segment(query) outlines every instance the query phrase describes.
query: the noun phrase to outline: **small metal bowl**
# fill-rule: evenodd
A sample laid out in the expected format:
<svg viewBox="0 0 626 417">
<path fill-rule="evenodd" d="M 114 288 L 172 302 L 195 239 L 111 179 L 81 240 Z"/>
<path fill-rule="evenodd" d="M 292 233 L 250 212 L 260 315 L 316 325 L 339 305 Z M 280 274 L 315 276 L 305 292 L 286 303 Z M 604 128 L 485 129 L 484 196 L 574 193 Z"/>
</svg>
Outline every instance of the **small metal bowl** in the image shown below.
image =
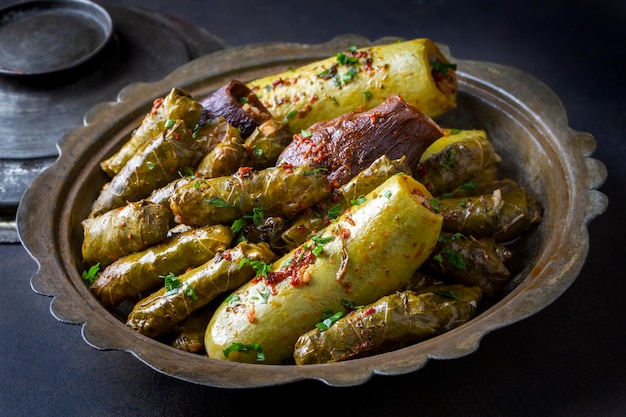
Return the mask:
<svg viewBox="0 0 626 417">
<path fill-rule="evenodd" d="M 320 45 L 281 43 L 235 48 L 214 53 L 190 62 L 160 82 L 133 85 L 122 91 L 116 103 L 105 103 L 91 110 L 85 118 L 86 124 L 67 135 L 60 145 L 61 155 L 57 162 L 35 179 L 23 198 L 18 211 L 18 231 L 23 244 L 39 265 L 39 269 L 30 283 L 36 292 L 54 297 L 51 304 L 52 314 L 62 322 L 81 324 L 84 341 L 96 348 L 128 351 L 155 370 L 180 379 L 204 385 L 227 388 L 261 387 L 311 379 L 333 386 L 351 386 L 364 383 L 376 374 L 393 375 L 417 371 L 431 359 L 453 359 L 472 353 L 478 349 L 481 338 L 491 331 L 514 323 L 536 313 L 550 304 L 570 286 L 581 270 L 589 248 L 587 224 L 606 209 L 609 200 L 596 189 L 605 181 L 607 173 L 604 164 L 590 157 L 595 149 L 595 141 L 591 134 L 570 130 L 562 103 L 552 91 L 530 75 L 508 67 L 489 63 L 454 59 L 443 44 L 439 48 L 458 66 L 459 96 L 458 107 L 438 120 L 443 126 L 485 129 L 503 160 L 502 169 L 537 196 L 544 209 L 543 221 L 524 241 L 516 256 L 525 261 L 513 278 L 503 298 L 469 322 L 440 336 L 399 350 L 366 358 L 320 365 L 273 365 L 239 364 L 180 351 L 133 331 L 101 305 L 83 282 L 81 257 L 82 229 L 81 225 L 106 178 L 99 168 L 99 162 L 119 148 L 147 112 L 155 98 L 163 96 L 174 86 L 184 88 L 197 98 L 205 96 L 234 78 L 244 82 L 327 57 L 352 45 L 365 46 L 371 42 L 359 36 L 342 36 Z M 384 38 L 375 43 L 389 42 L 392 38 Z"/>
<path fill-rule="evenodd" d="M 112 36 L 113 30 L 113 22 L 107 11 L 99 5 L 87 0 L 53 0 L 51 1 L 29 1 L 8 6 L 0 10 L 0 74 L 16 76 L 41 75 L 62 71 L 75 67 L 89 60 L 102 50 Z"/>
</svg>

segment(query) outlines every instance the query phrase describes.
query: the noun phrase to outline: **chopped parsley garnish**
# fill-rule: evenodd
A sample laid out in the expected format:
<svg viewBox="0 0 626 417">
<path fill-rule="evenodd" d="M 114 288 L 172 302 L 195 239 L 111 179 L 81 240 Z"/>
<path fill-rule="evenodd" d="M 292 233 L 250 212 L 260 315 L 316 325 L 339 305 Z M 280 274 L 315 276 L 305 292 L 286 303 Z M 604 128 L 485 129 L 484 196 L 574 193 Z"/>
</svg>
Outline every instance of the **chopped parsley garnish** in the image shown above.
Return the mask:
<svg viewBox="0 0 626 417">
<path fill-rule="evenodd" d="M 156 165 L 152 162 L 151 161 L 147 161 L 146 164 L 149 170 L 153 170 L 154 169 Z"/>
<path fill-rule="evenodd" d="M 247 258 L 243 258 L 239 264 L 239 269 L 245 265 L 249 265 L 256 270 L 256 276 L 266 276 L 270 269 L 271 264 L 266 264 L 265 262 L 256 260 L 252 261 Z"/>
<path fill-rule="evenodd" d="M 453 267 L 462 270 L 466 270 L 467 268 L 464 260 L 462 256 L 457 252 L 449 248 L 443 248 L 440 253 L 440 255 L 445 255 L 445 261 Z"/>
<path fill-rule="evenodd" d="M 231 231 L 232 229 L 233 233 L 238 233 L 247 225 L 247 221 L 243 218 L 238 218 L 240 219 L 235 220 L 231 226 Z"/>
<path fill-rule="evenodd" d="M 341 52 L 341 53 L 336 54 L 337 62 L 342 65 L 346 65 L 353 64 L 358 62 L 358 57 L 346 55 L 346 54 Z"/>
<path fill-rule="evenodd" d="M 187 176 L 194 176 L 195 173 L 193 168 L 189 167 L 186 167 L 181 170 L 178 171 L 178 174 L 180 178 Z"/>
<path fill-rule="evenodd" d="M 328 209 L 328 218 L 332 220 L 338 218 L 341 213 L 342 212 L 340 203 Z"/>
<path fill-rule="evenodd" d="M 319 78 L 326 79 L 333 79 L 337 74 L 337 65 L 333 65 L 329 68 L 325 69 L 317 74 L 318 79 Z"/>
<path fill-rule="evenodd" d="M 327 168 L 319 167 L 321 168 L 316 168 L 312 170 L 310 170 L 303 172 L 304 177 L 305 176 L 308 176 L 316 174 L 320 172 L 324 172 L 327 171 Z"/>
<path fill-rule="evenodd" d="M 262 304 L 267 304 L 269 297 L 271 293 L 270 289 L 266 287 L 265 286 L 263 290 L 257 290 L 257 291 L 262 298 L 263 300 Z"/>
<path fill-rule="evenodd" d="M 263 208 L 259 208 L 255 207 L 254 209 L 253 207 L 253 214 L 251 215 L 244 215 L 243 218 L 246 219 L 252 219 L 254 224 L 258 226 L 262 224 L 262 221 L 264 217 L 264 213 Z"/>
<path fill-rule="evenodd" d="M 319 256 L 319 254 L 323 251 L 323 247 L 325 244 L 335 240 L 335 236 L 321 237 L 321 231 L 320 234 L 312 236 L 311 239 L 315 244 L 315 248 L 312 251 L 315 256 Z"/>
<path fill-rule="evenodd" d="M 441 212 L 440 211 L 439 203 L 435 198 L 431 198 L 430 201 L 431 204 L 434 212 L 437 213 Z"/>
<path fill-rule="evenodd" d="M 368 90 L 366 90 L 365 92 L 364 90 L 364 95 L 366 100 L 370 100 L 372 98 L 373 94 Z"/>
<path fill-rule="evenodd" d="M 470 181 L 466 183 L 465 183 L 459 187 L 463 190 L 473 190 L 477 188 L 478 187 L 478 183 L 474 181 Z"/>
<path fill-rule="evenodd" d="M 316 324 L 316 328 L 321 331 L 327 330 L 339 319 L 344 316 L 344 313 L 341 311 L 335 313 L 329 312 L 331 311 L 327 311 L 322 313 L 322 321 Z"/>
<path fill-rule="evenodd" d="M 444 291 L 438 290 L 434 291 L 433 290 L 433 294 L 443 297 L 448 298 L 455 299 L 453 300 L 458 301 L 461 299 L 451 290 Z"/>
<path fill-rule="evenodd" d="M 169 119 L 165 121 L 164 127 L 167 129 L 173 127 L 176 122 L 177 121 L 173 119 Z"/>
<path fill-rule="evenodd" d="M 227 304 L 229 304 L 240 300 L 240 296 L 237 294 L 232 294 L 223 301 Z"/>
<path fill-rule="evenodd" d="M 261 362 L 265 360 L 265 358 L 261 346 L 258 344 L 245 344 L 236 342 L 230 345 L 230 346 L 223 350 L 224 357 L 228 357 L 231 352 L 239 352 L 243 353 L 248 354 L 252 352 L 256 352 L 257 359 L 256 357 L 257 362 Z"/>
<path fill-rule="evenodd" d="M 359 205 L 363 203 L 367 200 L 365 196 L 366 195 L 360 195 L 357 199 L 353 199 L 350 201 L 352 205 Z"/>
<path fill-rule="evenodd" d="M 446 160 L 441 163 L 442 166 L 447 169 L 451 169 L 455 165 L 456 161 L 456 151 L 453 147 L 450 151 L 448 156 Z"/>
<path fill-rule="evenodd" d="M 212 204 L 219 208 L 224 208 L 231 207 L 231 205 L 227 202 L 224 200 L 220 198 L 213 198 L 209 199 L 205 199 L 205 202 L 208 204 Z"/>
<path fill-rule="evenodd" d="M 100 264 L 98 263 L 89 268 L 87 271 L 83 271 L 82 276 L 82 278 L 89 284 L 87 285 L 92 285 L 100 274 Z"/>
<path fill-rule="evenodd" d="M 433 70 L 434 71 L 438 72 L 446 76 L 448 76 L 448 70 L 453 70 L 454 72 L 457 68 L 457 65 L 455 64 L 446 63 L 438 61 L 434 61 L 431 65 Z"/>
<path fill-rule="evenodd" d="M 159 278 L 164 279 L 164 286 L 166 291 L 165 295 L 167 296 L 176 294 L 179 292 L 179 288 L 182 286 L 182 282 L 178 278 L 176 275 L 170 272 L 169 274 L 165 275 L 160 275 Z"/>
<path fill-rule="evenodd" d="M 195 302 L 198 298 L 195 292 L 192 288 L 192 287 L 185 283 L 183 286 L 184 286 L 185 295 L 190 296 L 188 297 L 192 298 Z"/>
</svg>

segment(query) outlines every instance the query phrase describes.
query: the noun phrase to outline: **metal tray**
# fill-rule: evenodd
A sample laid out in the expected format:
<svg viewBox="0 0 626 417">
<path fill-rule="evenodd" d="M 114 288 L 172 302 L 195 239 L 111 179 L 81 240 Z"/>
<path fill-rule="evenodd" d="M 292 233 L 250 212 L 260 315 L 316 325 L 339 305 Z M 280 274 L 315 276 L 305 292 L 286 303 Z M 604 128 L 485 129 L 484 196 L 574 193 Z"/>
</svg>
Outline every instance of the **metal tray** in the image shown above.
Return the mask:
<svg viewBox="0 0 626 417">
<path fill-rule="evenodd" d="M 207 95 L 231 79 L 250 80 L 326 57 L 351 45 L 364 46 L 372 43 L 360 36 L 346 35 L 318 45 L 283 43 L 255 45 L 229 49 L 202 57 L 183 66 L 159 82 L 133 85 L 121 91 L 117 102 L 100 104 L 86 115 L 86 125 L 68 134 L 60 145 L 61 155 L 57 162 L 37 177 L 25 194 L 18 210 L 18 231 L 23 244 L 39 265 L 39 269 L 30 283 L 36 292 L 53 297 L 50 311 L 60 321 L 82 325 L 83 340 L 95 348 L 127 351 L 157 371 L 184 380 L 215 387 L 242 388 L 276 385 L 307 379 L 318 380 L 332 386 L 351 386 L 364 383 L 376 374 L 393 375 L 417 371 L 431 359 L 451 359 L 470 354 L 478 349 L 482 337 L 494 330 L 514 323 L 538 312 L 559 297 L 575 280 L 585 261 L 589 247 L 587 224 L 604 211 L 609 203 L 607 197 L 596 190 L 606 179 L 605 165 L 591 157 L 596 144 L 591 134 L 570 130 L 563 104 L 549 88 L 528 74 L 515 69 L 490 63 L 455 59 L 445 45 L 438 45 L 450 60 L 458 65 L 459 93 L 458 107 L 437 120 L 442 126 L 485 129 L 504 162 L 502 168 L 537 196 L 545 209 L 542 223 L 517 251 L 525 263 L 515 275 L 503 298 L 466 324 L 442 335 L 406 348 L 372 357 L 322 365 L 292 366 L 237 364 L 180 351 L 134 332 L 102 306 L 83 283 L 81 258 L 82 228 L 79 222 L 86 216 L 106 177 L 99 168 L 99 162 L 119 148 L 150 107 L 153 99 L 165 95 L 174 85 L 186 89 L 197 98 Z M 373 43 L 383 43 L 393 40 L 385 37 Z"/>
</svg>

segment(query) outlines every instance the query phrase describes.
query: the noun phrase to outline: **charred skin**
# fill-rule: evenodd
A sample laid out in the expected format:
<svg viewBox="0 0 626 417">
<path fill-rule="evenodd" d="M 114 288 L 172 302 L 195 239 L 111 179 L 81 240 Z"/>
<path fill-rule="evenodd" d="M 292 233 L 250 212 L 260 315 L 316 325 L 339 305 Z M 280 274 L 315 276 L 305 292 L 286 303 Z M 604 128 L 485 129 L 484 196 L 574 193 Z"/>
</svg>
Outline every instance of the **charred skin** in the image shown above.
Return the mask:
<svg viewBox="0 0 626 417">
<path fill-rule="evenodd" d="M 401 96 L 393 95 L 376 107 L 364 112 L 345 114 L 335 119 L 314 124 L 304 132 L 295 134 L 292 142 L 280 155 L 277 160 L 295 165 L 308 164 L 327 170 L 329 180 L 344 184 L 384 154 L 391 159 L 405 158 L 406 164 L 411 168 L 417 167 L 422 153 L 435 141 L 443 135 L 443 131 L 432 119 L 409 104 Z"/>
<path fill-rule="evenodd" d="M 272 116 L 258 98 L 245 84 L 238 80 L 231 80 L 224 86 L 200 101 L 200 103 L 206 112 L 208 118 L 215 118 L 221 116 L 225 118 L 227 122 L 240 130 L 242 138 L 247 138 L 254 130 L 258 126 L 264 122 L 272 118 Z"/>
</svg>

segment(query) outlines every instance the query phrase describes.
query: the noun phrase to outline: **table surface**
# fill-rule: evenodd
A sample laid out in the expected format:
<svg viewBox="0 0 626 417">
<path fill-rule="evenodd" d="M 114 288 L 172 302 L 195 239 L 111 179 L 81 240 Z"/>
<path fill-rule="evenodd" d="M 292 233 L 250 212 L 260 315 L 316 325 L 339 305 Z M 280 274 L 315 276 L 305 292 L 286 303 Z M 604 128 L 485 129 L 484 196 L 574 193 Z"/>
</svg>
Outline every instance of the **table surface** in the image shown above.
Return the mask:
<svg viewBox="0 0 626 417">
<path fill-rule="evenodd" d="M 612 0 L 580 1 L 468 1 L 426 0 L 270 2 L 239 0 L 200 2 L 188 0 L 125 0 L 106 3 L 147 8 L 202 27 L 221 38 L 230 46 L 270 42 L 322 43 L 339 34 L 356 33 L 373 40 L 388 35 L 409 38 L 428 37 L 449 46 L 454 57 L 494 62 L 522 69 L 545 83 L 561 97 L 572 129 L 592 133 L 598 142 L 594 156 L 606 165 L 609 177 L 599 189 L 610 198 L 607 211 L 589 223 L 590 252 L 578 279 L 559 299 L 532 317 L 486 335 L 478 351 L 459 359 L 429 362 L 424 368 L 408 375 L 376 376 L 360 387 L 336 388 L 314 381 L 247 390 L 229 390 L 196 385 L 160 374 L 125 352 L 95 350 L 82 341 L 80 327 L 59 322 L 50 313 L 50 298 L 33 293 L 28 282 L 38 265 L 19 244 L 0 244 L 0 353 L 0 372 L 3 382 L 0 392 L 0 416 L 241 416 L 295 413 L 314 408 L 325 415 L 409 416 L 626 416 L 626 357 L 622 307 L 626 289 L 622 264 L 626 258 L 624 225 L 626 165 L 626 110 L 622 68 L 626 65 L 626 3 Z M 295 404 L 292 409 L 281 405 L 286 399 Z"/>
</svg>

